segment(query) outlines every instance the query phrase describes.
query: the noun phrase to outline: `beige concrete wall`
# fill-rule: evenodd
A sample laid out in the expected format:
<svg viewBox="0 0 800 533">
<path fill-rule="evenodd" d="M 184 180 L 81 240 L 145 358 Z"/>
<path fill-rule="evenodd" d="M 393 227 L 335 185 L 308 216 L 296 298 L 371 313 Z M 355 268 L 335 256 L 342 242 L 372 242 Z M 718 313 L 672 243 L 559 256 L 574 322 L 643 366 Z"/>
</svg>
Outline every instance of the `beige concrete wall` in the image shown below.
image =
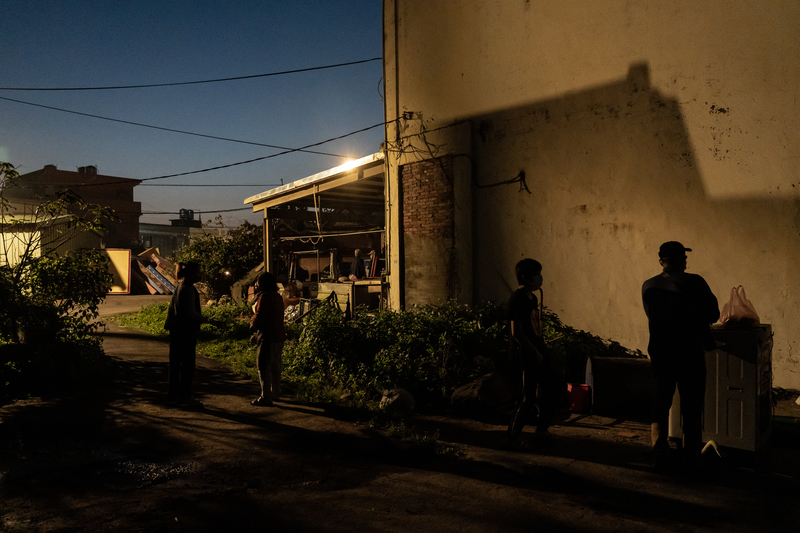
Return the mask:
<svg viewBox="0 0 800 533">
<path fill-rule="evenodd" d="M 474 299 L 504 300 L 513 288 L 513 265 L 522 256 L 532 256 L 544 263 L 545 303 L 568 323 L 635 348 L 646 349 L 647 329 L 639 293 L 642 281 L 658 272 L 657 247 L 665 240 L 679 240 L 696 250 L 689 255 L 689 270 L 704 275 L 723 305 L 733 285 L 743 284 L 765 323 L 773 323 L 775 385 L 800 389 L 800 281 L 796 272 L 800 259 L 800 132 L 798 128 L 800 64 L 800 3 L 791 0 L 631 2 L 493 1 L 385 1 L 386 108 L 388 121 L 406 112 L 420 113 L 430 130 L 461 121 L 470 125 L 469 148 L 446 128 L 438 131 L 439 150 L 468 151 L 476 184 L 486 185 L 512 179 L 522 170 L 532 194 L 519 190 L 519 183 L 472 190 Z"/>
</svg>

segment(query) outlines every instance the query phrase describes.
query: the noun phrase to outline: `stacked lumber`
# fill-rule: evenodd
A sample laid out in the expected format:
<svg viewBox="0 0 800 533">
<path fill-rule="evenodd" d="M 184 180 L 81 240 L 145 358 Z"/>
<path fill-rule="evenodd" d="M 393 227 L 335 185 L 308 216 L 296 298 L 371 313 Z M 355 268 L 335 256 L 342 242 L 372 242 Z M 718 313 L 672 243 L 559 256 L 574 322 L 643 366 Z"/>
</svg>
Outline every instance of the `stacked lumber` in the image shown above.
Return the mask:
<svg viewBox="0 0 800 533">
<path fill-rule="evenodd" d="M 177 282 L 174 277 L 174 266 L 172 263 L 160 256 L 158 248 L 149 248 L 136 257 L 139 270 L 144 277 L 148 285 L 148 290 L 153 294 L 164 294 L 168 295 L 173 293 L 177 286 Z"/>
</svg>

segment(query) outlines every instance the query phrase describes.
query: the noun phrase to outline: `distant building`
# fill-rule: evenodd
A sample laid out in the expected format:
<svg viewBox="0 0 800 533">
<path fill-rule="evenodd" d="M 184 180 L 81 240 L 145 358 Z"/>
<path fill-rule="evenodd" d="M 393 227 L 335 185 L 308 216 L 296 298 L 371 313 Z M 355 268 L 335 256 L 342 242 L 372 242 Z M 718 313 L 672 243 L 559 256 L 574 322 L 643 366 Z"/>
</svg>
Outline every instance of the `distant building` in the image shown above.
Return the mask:
<svg viewBox="0 0 800 533">
<path fill-rule="evenodd" d="M 173 257 L 176 251 L 188 245 L 191 237 L 197 235 L 201 235 L 208 232 L 201 228 L 175 225 L 140 223 L 139 227 L 140 235 L 140 242 L 145 249 L 153 247 L 159 249 L 159 254 L 164 257 Z"/>
<path fill-rule="evenodd" d="M 205 234 L 211 232 L 203 229 L 201 219 L 194 219 L 194 211 L 186 209 L 180 209 L 179 218 L 170 220 L 171 225 L 144 223 L 139 223 L 139 232 L 140 242 L 144 248 L 158 248 L 161 257 L 173 257 L 176 251 L 188 245 L 192 236 Z"/>
<path fill-rule="evenodd" d="M 98 174 L 96 166 L 79 167 L 77 171 L 60 170 L 54 165 L 46 165 L 43 169 L 22 175 L 3 191 L 4 196 L 17 210 L 20 216 L 44 201 L 55 199 L 58 192 L 69 188 L 88 203 L 113 208 L 120 221 L 106 221 L 107 230 L 103 238 L 102 246 L 108 248 L 131 248 L 139 241 L 139 219 L 141 215 L 141 203 L 134 201 L 133 188 L 142 182 L 134 179 L 123 178 Z M 70 209 L 70 213 L 77 214 L 77 209 Z"/>
</svg>

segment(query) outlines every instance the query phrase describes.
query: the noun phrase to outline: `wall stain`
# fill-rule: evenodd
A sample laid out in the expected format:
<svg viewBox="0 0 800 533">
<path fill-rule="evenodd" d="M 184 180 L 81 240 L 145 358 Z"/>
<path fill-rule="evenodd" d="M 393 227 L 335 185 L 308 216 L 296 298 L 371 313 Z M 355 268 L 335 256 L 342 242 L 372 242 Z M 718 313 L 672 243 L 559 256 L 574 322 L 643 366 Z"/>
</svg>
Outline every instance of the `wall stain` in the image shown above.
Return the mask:
<svg viewBox="0 0 800 533">
<path fill-rule="evenodd" d="M 688 151 L 684 151 L 675 159 L 678 163 L 687 168 L 692 168 L 693 166 L 691 153 Z"/>
<path fill-rule="evenodd" d="M 600 224 L 603 227 L 611 230 L 612 234 L 616 234 L 622 231 L 632 231 L 635 227 L 632 222 L 625 223 L 609 222 L 605 222 Z"/>
<path fill-rule="evenodd" d="M 733 156 L 737 156 L 741 150 L 737 148 L 726 148 L 722 145 L 728 145 L 733 135 L 738 134 L 747 134 L 740 128 L 719 128 L 712 126 L 707 129 L 709 129 L 714 146 L 709 148 L 716 161 L 721 161 Z"/>
</svg>

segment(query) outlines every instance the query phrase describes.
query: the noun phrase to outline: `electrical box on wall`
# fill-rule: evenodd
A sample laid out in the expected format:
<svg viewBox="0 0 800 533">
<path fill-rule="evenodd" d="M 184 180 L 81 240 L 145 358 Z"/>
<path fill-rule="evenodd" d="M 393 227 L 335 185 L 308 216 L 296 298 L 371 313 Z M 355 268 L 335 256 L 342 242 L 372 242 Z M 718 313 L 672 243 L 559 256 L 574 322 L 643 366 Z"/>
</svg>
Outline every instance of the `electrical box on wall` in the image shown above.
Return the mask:
<svg viewBox="0 0 800 533">
<path fill-rule="evenodd" d="M 771 325 L 763 324 L 757 327 L 745 328 L 727 328 L 720 326 L 712 327 L 711 333 L 717 348 L 705 353 L 707 374 L 703 422 L 703 442 L 713 441 L 720 446 L 755 452 L 765 444 L 771 431 L 772 413 L 771 393 L 772 383 L 771 355 L 773 343 Z M 679 395 L 676 391 L 670 415 L 670 438 L 682 438 Z"/>
</svg>

